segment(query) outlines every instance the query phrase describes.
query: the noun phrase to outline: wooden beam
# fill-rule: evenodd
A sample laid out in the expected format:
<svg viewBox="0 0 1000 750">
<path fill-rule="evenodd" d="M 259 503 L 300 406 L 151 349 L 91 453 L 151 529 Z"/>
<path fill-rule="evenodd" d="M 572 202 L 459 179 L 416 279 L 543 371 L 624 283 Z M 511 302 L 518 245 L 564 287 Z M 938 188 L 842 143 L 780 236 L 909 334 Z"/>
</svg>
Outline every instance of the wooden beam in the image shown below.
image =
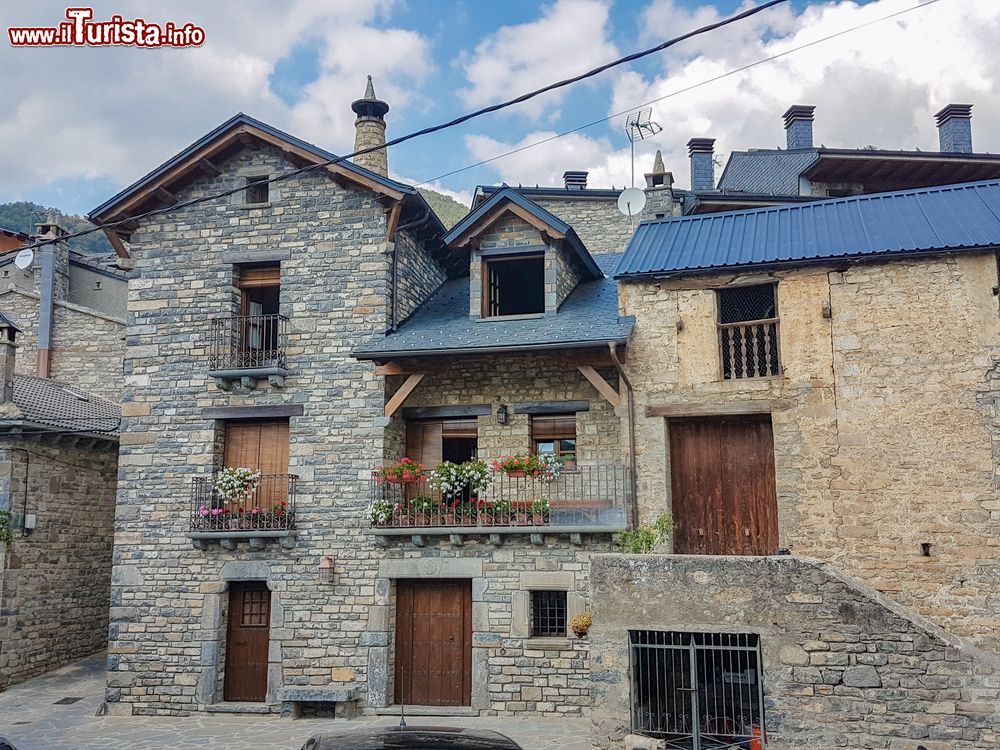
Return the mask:
<svg viewBox="0 0 1000 750">
<path fill-rule="evenodd" d="M 474 237 L 485 231 L 505 215 L 511 213 L 521 219 L 541 233 L 551 238 L 562 239 L 566 236 L 550 227 L 532 214 L 515 204 L 508 202 L 495 208 L 489 213 L 482 217 L 467 229 L 452 245 L 460 247 L 470 243 Z"/>
<path fill-rule="evenodd" d="M 129 258 L 130 255 L 121 238 L 115 230 L 111 229 L 104 229 L 104 233 L 109 241 L 117 256 L 121 258 Z"/>
<path fill-rule="evenodd" d="M 590 365 L 580 365 L 576 368 L 615 409 L 620 405 L 621 401 L 619 392 L 613 387 Z"/>
<path fill-rule="evenodd" d="M 398 226 L 402 205 L 401 201 L 396 201 L 387 211 L 386 241 L 390 242 L 394 241 L 396 230 Z"/>
<path fill-rule="evenodd" d="M 389 400 L 385 406 L 385 416 L 390 417 L 394 414 L 425 376 L 426 373 L 415 373 L 410 375 L 399 389 Z"/>
<path fill-rule="evenodd" d="M 208 175 L 217 176 L 222 173 L 221 169 L 207 158 L 199 158 L 195 165 Z"/>
<path fill-rule="evenodd" d="M 177 198 L 173 193 L 158 185 L 153 191 L 155 196 L 169 205 L 173 205 L 177 203 Z"/>
<path fill-rule="evenodd" d="M 375 372 L 376 375 L 385 376 L 408 374 L 413 371 L 395 361 L 390 361 L 383 365 L 376 365 Z"/>
<path fill-rule="evenodd" d="M 729 416 L 767 414 L 782 408 L 780 403 L 768 400 L 755 400 L 753 401 L 735 401 L 723 403 L 699 404 L 684 403 L 680 404 L 656 404 L 647 406 L 644 412 L 647 417 L 681 418 L 688 417 Z"/>
</svg>

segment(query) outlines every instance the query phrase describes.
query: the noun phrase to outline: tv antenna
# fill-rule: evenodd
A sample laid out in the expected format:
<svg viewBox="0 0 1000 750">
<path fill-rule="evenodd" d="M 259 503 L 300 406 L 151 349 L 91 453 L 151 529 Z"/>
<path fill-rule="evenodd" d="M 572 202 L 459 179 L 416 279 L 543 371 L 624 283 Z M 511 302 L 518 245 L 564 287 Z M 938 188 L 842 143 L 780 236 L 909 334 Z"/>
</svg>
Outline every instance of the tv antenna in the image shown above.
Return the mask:
<svg viewBox="0 0 1000 750">
<path fill-rule="evenodd" d="M 634 147 L 636 140 L 643 140 L 661 132 L 662 128 L 658 123 L 651 121 L 652 108 L 643 108 L 627 116 L 625 130 L 630 142 L 631 148 L 632 176 L 632 187 L 635 187 L 635 151 Z"/>
</svg>

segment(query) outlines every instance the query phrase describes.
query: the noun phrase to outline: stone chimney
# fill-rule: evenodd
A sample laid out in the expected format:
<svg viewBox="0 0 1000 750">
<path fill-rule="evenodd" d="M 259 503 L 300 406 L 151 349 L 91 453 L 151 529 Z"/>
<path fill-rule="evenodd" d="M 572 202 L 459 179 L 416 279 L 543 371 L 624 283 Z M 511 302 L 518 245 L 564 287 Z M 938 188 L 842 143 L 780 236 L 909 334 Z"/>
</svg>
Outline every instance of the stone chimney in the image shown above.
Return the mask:
<svg viewBox="0 0 1000 750">
<path fill-rule="evenodd" d="M 691 138 L 687 144 L 689 152 L 691 179 L 691 190 L 698 192 L 706 192 L 714 190 L 714 145 L 715 139 L 709 138 Z"/>
<path fill-rule="evenodd" d="M 940 151 L 946 153 L 972 153 L 971 111 L 972 105 L 962 104 L 949 104 L 938 112 L 935 116 L 939 133 Z"/>
<path fill-rule="evenodd" d="M 384 118 L 390 107 L 387 103 L 376 98 L 372 78 L 369 74 L 364 97 L 353 102 L 351 107 L 357 116 L 355 124 L 356 128 L 355 151 L 375 146 L 384 145 L 386 141 L 385 135 L 386 125 Z M 377 150 L 354 157 L 354 163 L 384 177 L 388 177 L 387 154 L 385 147 Z"/>
<path fill-rule="evenodd" d="M 584 190 L 587 186 L 588 171 L 568 170 L 563 173 L 564 185 L 566 189 Z"/>
<path fill-rule="evenodd" d="M 51 218 L 37 225 L 35 240 L 49 242 L 36 249 L 34 264 L 35 289 L 39 296 L 38 340 L 36 354 L 36 373 L 39 377 L 48 378 L 50 373 L 52 334 L 55 301 L 67 299 L 69 287 L 69 250 L 67 242 L 63 239 L 68 233 Z"/>
<path fill-rule="evenodd" d="M 661 152 L 658 148 L 655 154 L 653 167 L 651 172 L 644 175 L 647 189 L 658 188 L 672 188 L 673 176 L 671 172 L 666 172 Z"/>
<path fill-rule="evenodd" d="M 7 316 L 0 312 L 0 404 L 6 404 L 13 403 L 13 393 L 15 368 L 16 336 L 21 330 Z"/>
<path fill-rule="evenodd" d="M 808 149 L 813 147 L 813 136 L 814 106 L 806 105 L 792 105 L 783 115 L 785 127 L 787 148 L 791 150 L 798 149 Z"/>
</svg>

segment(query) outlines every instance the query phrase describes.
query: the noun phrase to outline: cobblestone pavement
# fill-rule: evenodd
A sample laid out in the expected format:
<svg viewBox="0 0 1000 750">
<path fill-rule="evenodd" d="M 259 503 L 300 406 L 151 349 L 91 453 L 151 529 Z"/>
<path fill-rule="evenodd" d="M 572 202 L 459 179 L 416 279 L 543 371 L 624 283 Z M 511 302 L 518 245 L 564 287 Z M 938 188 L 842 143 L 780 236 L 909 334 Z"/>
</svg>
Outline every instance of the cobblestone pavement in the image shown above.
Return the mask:
<svg viewBox="0 0 1000 750">
<path fill-rule="evenodd" d="M 217 750 L 298 750 L 310 735 L 320 732 L 376 724 L 394 724 L 397 720 L 392 717 L 367 716 L 356 720 L 304 719 L 294 721 L 270 716 L 234 716 L 214 714 L 200 714 L 190 717 L 96 717 L 104 692 L 104 654 L 99 654 L 0 693 L 0 734 L 20 750 L 183 750 L 198 748 Z M 409 717 L 409 725 L 434 724 L 500 730 L 529 750 L 590 750 L 590 721 L 579 719 L 520 719 L 515 717 L 457 718 Z M 80 699 L 69 703 L 57 704 L 62 699 Z"/>
</svg>

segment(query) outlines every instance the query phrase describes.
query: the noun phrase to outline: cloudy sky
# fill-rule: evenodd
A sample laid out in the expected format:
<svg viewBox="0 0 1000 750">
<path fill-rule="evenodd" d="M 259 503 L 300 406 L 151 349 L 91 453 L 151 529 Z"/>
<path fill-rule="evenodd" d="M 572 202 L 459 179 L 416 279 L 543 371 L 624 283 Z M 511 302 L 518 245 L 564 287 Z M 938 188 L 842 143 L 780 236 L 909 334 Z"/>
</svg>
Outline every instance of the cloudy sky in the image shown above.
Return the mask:
<svg viewBox="0 0 1000 750">
<path fill-rule="evenodd" d="M 0 41 L 0 202 L 24 199 L 83 214 L 236 112 L 243 111 L 330 150 L 349 153 L 354 143 L 351 101 L 362 94 L 366 74 L 373 74 L 378 95 L 390 103 L 389 136 L 424 127 L 578 72 L 720 18 L 753 3 L 734 0 L 552 0 L 548 2 L 472 0 L 340 0 L 140 2 L 96 0 L 95 16 L 196 23 L 206 29 L 206 43 L 199 49 L 74 48 L 17 50 Z M 621 116 L 447 177 L 442 175 L 654 100 L 653 117 L 664 131 L 637 147 L 637 175 L 648 170 L 656 147 L 681 187 L 689 184 L 685 143 L 693 136 L 715 137 L 717 152 L 783 145 L 781 114 L 792 103 L 816 105 L 815 140 L 829 146 L 936 149 L 933 113 L 949 102 L 972 103 L 975 150 L 1000 152 L 1000 2 L 989 0 L 871 0 L 867 2 L 794 0 L 739 24 L 521 106 L 398 147 L 389 154 L 393 176 L 414 183 L 425 181 L 465 200 L 479 183 L 559 184 L 565 169 L 589 169 L 592 187 L 630 184 L 629 148 Z M 22 0 L 3 5 L 3 26 L 54 25 L 64 18 L 65 3 Z M 741 71 L 743 67 L 908 8 L 916 9 Z"/>
</svg>

